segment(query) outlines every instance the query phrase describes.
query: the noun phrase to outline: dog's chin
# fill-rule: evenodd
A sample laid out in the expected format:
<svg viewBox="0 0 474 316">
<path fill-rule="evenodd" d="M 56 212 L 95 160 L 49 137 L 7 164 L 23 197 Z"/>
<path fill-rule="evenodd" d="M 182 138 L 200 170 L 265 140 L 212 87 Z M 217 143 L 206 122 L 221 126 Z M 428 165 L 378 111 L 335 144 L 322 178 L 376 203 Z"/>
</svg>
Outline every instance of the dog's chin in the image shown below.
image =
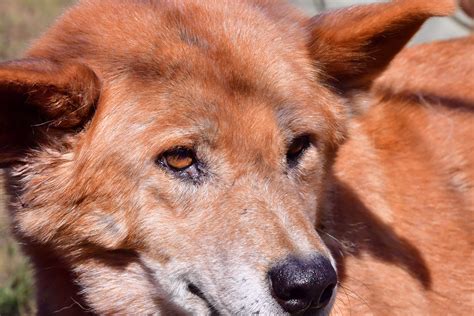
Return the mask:
<svg viewBox="0 0 474 316">
<path fill-rule="evenodd" d="M 188 309 L 194 311 L 199 310 L 204 311 L 200 314 L 204 314 L 212 316 L 216 316 L 225 315 L 226 313 L 222 311 L 219 311 L 217 307 L 212 305 L 205 295 L 198 287 L 191 283 L 188 283 L 188 290 L 194 297 Z M 322 309 L 309 309 L 305 312 L 300 315 L 304 316 L 329 316 L 332 310 L 335 301 L 336 295 L 336 290 L 335 290 L 328 305 Z M 290 315 L 282 311 L 278 314 L 285 315 Z M 200 300 L 199 304 L 197 300 Z M 265 314 L 265 312 L 262 313 Z"/>
</svg>

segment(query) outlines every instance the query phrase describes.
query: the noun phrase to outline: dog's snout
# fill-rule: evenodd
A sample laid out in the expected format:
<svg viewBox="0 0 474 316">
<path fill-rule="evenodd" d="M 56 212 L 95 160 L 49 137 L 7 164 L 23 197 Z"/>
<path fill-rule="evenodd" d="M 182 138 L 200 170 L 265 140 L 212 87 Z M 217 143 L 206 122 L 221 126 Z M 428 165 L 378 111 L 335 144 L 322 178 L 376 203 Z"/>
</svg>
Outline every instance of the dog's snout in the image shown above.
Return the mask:
<svg viewBox="0 0 474 316">
<path fill-rule="evenodd" d="M 310 308 L 315 310 L 324 308 L 330 301 L 335 287 L 337 283 L 337 277 L 336 272 L 328 259 L 320 255 L 307 259 L 303 259 L 294 257 L 290 257 L 271 268 L 268 274 L 271 285 L 272 294 L 283 309 L 291 314 L 297 314 L 305 311 Z"/>
</svg>

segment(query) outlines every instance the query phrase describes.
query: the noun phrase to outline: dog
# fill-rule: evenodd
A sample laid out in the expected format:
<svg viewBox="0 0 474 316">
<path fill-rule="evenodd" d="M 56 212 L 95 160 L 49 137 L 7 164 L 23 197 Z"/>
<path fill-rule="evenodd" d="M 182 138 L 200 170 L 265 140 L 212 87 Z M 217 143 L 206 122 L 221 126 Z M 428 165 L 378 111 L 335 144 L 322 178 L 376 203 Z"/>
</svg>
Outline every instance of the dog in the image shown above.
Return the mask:
<svg viewBox="0 0 474 316">
<path fill-rule="evenodd" d="M 401 50 L 428 17 L 451 14 L 455 6 L 451 1 L 405 0 L 342 9 L 309 18 L 284 2 L 269 0 L 83 0 L 71 9 L 18 60 L 0 63 L 0 163 L 8 169 L 7 182 L 13 231 L 34 266 L 39 315 L 127 314 L 182 315 L 285 315 L 370 314 L 413 315 L 469 314 L 473 307 L 472 237 L 474 121 L 472 37 Z"/>
</svg>

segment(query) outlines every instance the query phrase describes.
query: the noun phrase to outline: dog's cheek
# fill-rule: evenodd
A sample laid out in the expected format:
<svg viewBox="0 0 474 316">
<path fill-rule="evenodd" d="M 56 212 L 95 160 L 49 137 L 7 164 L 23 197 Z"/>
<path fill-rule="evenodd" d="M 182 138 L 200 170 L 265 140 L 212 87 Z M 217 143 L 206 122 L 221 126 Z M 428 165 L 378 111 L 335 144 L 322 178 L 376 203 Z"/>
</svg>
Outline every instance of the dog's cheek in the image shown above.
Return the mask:
<svg viewBox="0 0 474 316">
<path fill-rule="evenodd" d="M 84 238 L 89 242 L 107 249 L 112 250 L 121 248 L 125 246 L 125 242 L 129 234 L 129 228 L 121 215 L 112 213 L 107 213 L 100 210 L 95 210 L 90 212 L 89 212 L 82 217 L 80 221 L 83 227 L 90 227 L 86 231 L 82 230 L 79 234 L 85 234 Z"/>
<path fill-rule="evenodd" d="M 146 277 L 146 273 L 134 256 L 122 257 L 115 261 L 119 266 L 110 265 L 103 262 L 92 260 L 86 260 L 82 262 L 74 267 L 74 272 L 78 277 L 78 283 L 84 289 L 83 294 L 86 301 L 98 314 L 118 314 L 127 315 L 131 314 L 148 315 L 156 314 L 161 312 L 153 299 L 158 296 L 157 289 L 149 281 Z"/>
</svg>

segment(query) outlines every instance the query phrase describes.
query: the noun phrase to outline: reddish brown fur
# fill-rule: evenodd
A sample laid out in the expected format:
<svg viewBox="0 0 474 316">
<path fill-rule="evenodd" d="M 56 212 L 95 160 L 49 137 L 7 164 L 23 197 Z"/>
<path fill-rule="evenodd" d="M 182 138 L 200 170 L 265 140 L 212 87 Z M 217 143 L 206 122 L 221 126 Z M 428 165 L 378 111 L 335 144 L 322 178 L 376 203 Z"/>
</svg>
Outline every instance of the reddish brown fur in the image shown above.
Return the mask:
<svg viewBox="0 0 474 316">
<path fill-rule="evenodd" d="M 473 227 L 472 214 L 474 203 L 474 167 L 472 134 L 474 136 L 474 95 L 471 88 L 474 75 L 474 63 L 469 56 L 474 47 L 474 38 L 470 38 L 420 46 L 405 50 L 393 62 L 390 68 L 376 82 L 371 93 L 369 109 L 366 114 L 354 120 L 349 131 L 350 139 L 340 150 L 335 169 L 334 207 L 324 222 L 331 237 L 326 240 L 344 254 L 340 259 L 340 272 L 345 271 L 347 292 L 340 293 L 340 307 L 335 307 L 336 311 L 348 308 L 355 314 L 406 314 L 408 309 L 411 314 L 441 315 L 446 313 L 469 314 L 473 307 L 473 266 L 467 263 L 472 261 Z"/>
<path fill-rule="evenodd" d="M 472 268 L 465 263 L 472 254 L 472 204 L 474 171 L 472 149 L 474 95 L 471 89 L 474 65 L 469 55 L 474 45 L 472 38 L 412 48 L 399 54 L 381 77 L 386 66 L 429 16 L 450 13 L 452 1 L 401 1 L 345 10 L 309 19 L 280 1 L 174 1 L 83 0 L 31 48 L 25 60 L 0 64 L 1 119 L 0 140 L 3 147 L 0 163 L 11 166 L 10 182 L 15 230 L 36 268 L 40 314 L 93 312 L 102 314 L 201 313 L 211 312 L 201 299 L 187 292 L 184 281 L 198 284 L 206 297 L 222 313 L 281 313 L 268 288 L 265 277 L 270 266 L 289 255 L 332 254 L 337 260 L 340 287 L 334 308 L 334 313 L 415 314 L 468 313 L 472 308 Z M 178 146 L 193 148 L 204 162 L 205 173 L 191 183 L 173 176 L 155 162 L 163 153 Z M 309 135 L 312 143 L 296 169 L 289 169 L 284 158 L 292 139 L 301 134 Z"/>
<path fill-rule="evenodd" d="M 460 0 L 460 6 L 468 16 L 473 17 L 474 17 L 474 1 L 470 0 Z"/>
</svg>

